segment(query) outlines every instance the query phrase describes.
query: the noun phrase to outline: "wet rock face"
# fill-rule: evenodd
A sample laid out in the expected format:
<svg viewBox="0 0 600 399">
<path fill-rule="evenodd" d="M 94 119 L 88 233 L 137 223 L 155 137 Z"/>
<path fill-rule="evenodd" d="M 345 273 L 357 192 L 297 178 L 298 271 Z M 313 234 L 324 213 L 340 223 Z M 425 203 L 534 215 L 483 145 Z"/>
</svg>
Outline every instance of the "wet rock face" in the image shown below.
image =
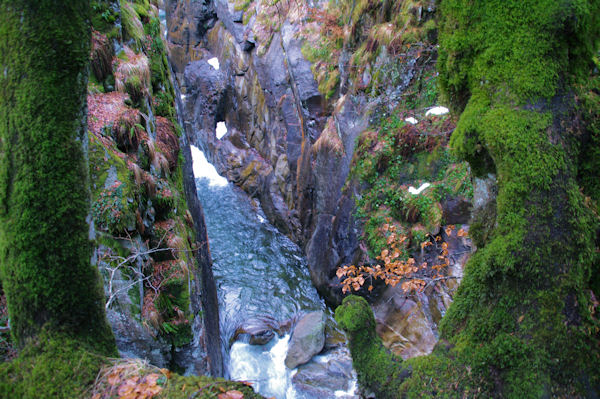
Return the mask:
<svg viewBox="0 0 600 399">
<path fill-rule="evenodd" d="M 273 34 L 269 45 L 260 51 L 254 47 L 260 44 L 251 32 L 256 18 L 245 18 L 226 0 L 214 1 L 214 10 L 220 22 L 202 36 L 198 30 L 191 32 L 192 21 L 208 21 L 211 14 L 207 8 L 189 1 L 180 2 L 170 1 L 167 13 L 172 62 L 185 96 L 186 120 L 190 121 L 197 137 L 195 144 L 203 149 L 218 171 L 258 200 L 266 216 L 272 224 L 306 249 L 313 279 L 320 293 L 334 305 L 340 301 L 334 270 L 342 264 L 354 261 L 359 250 L 350 196 L 342 196 L 341 191 L 349 171 L 356 138 L 367 125 L 367 116 L 362 99 L 348 96 L 335 105 L 335 110 L 327 109 L 313 76 L 310 63 L 302 55 L 297 25 L 284 20 L 280 30 Z M 216 138 L 214 129 L 217 121 L 226 122 L 228 133 L 220 140 Z M 212 57 L 219 58 L 220 68 L 217 72 L 205 62 Z M 327 125 L 330 131 L 325 140 L 321 138 Z M 186 34 L 190 37 L 189 43 L 182 39 Z"/>
<path fill-rule="evenodd" d="M 116 294 L 112 299 L 111 305 L 106 311 L 108 320 L 114 332 L 117 346 L 120 353 L 121 357 L 142 358 L 146 358 L 152 364 L 158 367 L 169 367 L 171 360 L 171 344 L 157 336 L 158 332 L 151 327 L 147 327 L 137 320 L 131 312 L 132 309 L 140 305 L 133 303 L 125 288 L 131 284 L 130 280 L 123 278 L 118 270 L 115 277 L 112 281 Z"/>
<path fill-rule="evenodd" d="M 207 30 L 214 26 L 217 20 L 215 11 L 211 0 L 188 0 L 180 1 L 170 0 L 165 2 L 167 19 L 172 21 L 177 20 L 177 23 L 168 24 L 168 37 L 171 65 L 176 73 L 182 73 L 188 62 L 201 59 L 203 52 L 202 40 Z"/>
<path fill-rule="evenodd" d="M 302 55 L 297 25 L 283 17 L 280 29 L 274 32 L 267 45 L 254 35 L 255 16 L 249 17 L 235 10 L 233 2 L 215 0 L 213 11 L 196 6 L 189 0 L 181 2 L 169 0 L 172 11 L 168 13 L 169 37 L 175 69 L 185 95 L 186 120 L 190 122 L 195 133 L 194 144 L 202 149 L 218 171 L 257 200 L 269 221 L 301 246 L 306 254 L 312 280 L 319 292 L 331 306 L 338 306 L 342 299 L 339 281 L 335 273 L 339 266 L 366 263 L 366 249 L 360 245 L 361 227 L 355 218 L 355 197 L 362 195 L 360 182 L 347 180 L 358 136 L 368 128 L 370 118 L 377 107 L 390 111 L 421 65 L 411 60 L 402 72 L 402 81 L 386 89 L 386 104 L 371 102 L 362 94 L 345 94 L 329 104 L 319 92 L 309 63 Z M 428 353 L 437 339 L 436 324 L 450 302 L 452 288 L 444 287 L 441 293 L 433 290 L 410 302 L 393 302 L 379 309 L 380 334 L 388 334 L 387 345 L 406 356 Z M 472 206 L 468 200 L 453 198 L 441 204 L 440 214 L 447 224 L 468 224 Z M 202 36 L 196 31 L 193 42 L 198 45 L 185 47 L 179 31 L 194 18 L 207 22 L 212 11 L 219 21 Z M 226 122 L 228 133 L 219 140 L 214 133 L 217 121 Z M 392 60 L 384 51 L 372 66 L 374 72 Z M 218 57 L 220 69 L 216 70 L 205 61 L 213 57 Z M 404 297 L 404 292 L 389 289 L 389 294 Z M 401 333 L 386 330 L 386 323 Z M 434 225 L 436 232 L 442 227 L 439 221 Z M 456 282 L 449 280 L 446 285 L 453 286 Z M 423 14 L 433 10 L 422 8 Z"/>
<path fill-rule="evenodd" d="M 309 313 L 300 319 L 294 330 L 290 340 L 288 351 L 286 356 L 285 363 L 288 368 L 292 369 L 307 362 L 315 355 L 319 353 L 323 349 L 325 342 L 325 318 L 323 312 L 319 311 Z"/>
<path fill-rule="evenodd" d="M 445 274 L 447 278 L 427 287 L 423 292 L 410 294 L 403 291 L 400 286 L 388 287 L 374 305 L 373 309 L 377 325 L 376 330 L 386 347 L 396 354 L 405 359 L 430 354 L 438 340 L 437 326 L 452 302 L 452 299 L 463 273 L 463 268 L 472 251 L 472 244 L 470 239 L 466 237 L 458 237 L 455 230 L 449 235 L 442 229 L 442 235 L 444 242 L 448 244 L 448 256 L 450 263 Z M 417 259 L 417 264 L 423 261 L 434 262 L 433 259 L 424 256 Z"/>
<path fill-rule="evenodd" d="M 351 389 L 350 382 L 353 376 L 352 361 L 347 349 L 341 350 L 330 352 L 327 359 L 316 359 L 299 367 L 297 372 L 292 378 L 292 382 L 296 391 L 310 395 L 312 397 L 328 398 L 343 397 L 355 397 L 352 395 L 341 394 L 341 392 L 347 392 Z"/>
</svg>

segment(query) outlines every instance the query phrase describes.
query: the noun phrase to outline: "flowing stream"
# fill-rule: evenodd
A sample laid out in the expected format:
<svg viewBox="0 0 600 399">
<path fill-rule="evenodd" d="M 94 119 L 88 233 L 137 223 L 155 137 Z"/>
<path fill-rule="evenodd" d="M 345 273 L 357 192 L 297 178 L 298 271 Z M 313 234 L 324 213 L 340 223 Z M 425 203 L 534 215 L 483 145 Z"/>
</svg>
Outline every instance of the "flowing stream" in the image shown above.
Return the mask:
<svg viewBox="0 0 600 399">
<path fill-rule="evenodd" d="M 192 153 L 198 196 L 204 208 L 210 247 L 213 260 L 213 270 L 219 293 L 221 334 L 225 349 L 225 365 L 230 379 L 250 381 L 257 392 L 276 399 L 340 397 L 353 397 L 356 383 L 352 370 L 348 373 L 318 375 L 319 365 L 329 365 L 329 370 L 349 361 L 346 348 L 342 348 L 341 357 L 339 351 L 317 356 L 309 363 L 308 368 L 313 374 L 300 378 L 303 372 L 287 369 L 284 363 L 291 333 L 283 327 L 266 345 L 252 345 L 244 339 L 234 341 L 238 327 L 248 324 L 267 321 L 274 326 L 289 324 L 301 314 L 316 310 L 328 311 L 312 285 L 301 249 L 266 221 L 262 213 L 241 190 L 228 183 L 207 160 L 200 150 L 192 146 Z M 300 374 L 295 378 L 305 382 L 313 377 L 315 371 L 322 381 L 310 382 L 301 389 L 291 382 L 295 374 Z"/>
</svg>

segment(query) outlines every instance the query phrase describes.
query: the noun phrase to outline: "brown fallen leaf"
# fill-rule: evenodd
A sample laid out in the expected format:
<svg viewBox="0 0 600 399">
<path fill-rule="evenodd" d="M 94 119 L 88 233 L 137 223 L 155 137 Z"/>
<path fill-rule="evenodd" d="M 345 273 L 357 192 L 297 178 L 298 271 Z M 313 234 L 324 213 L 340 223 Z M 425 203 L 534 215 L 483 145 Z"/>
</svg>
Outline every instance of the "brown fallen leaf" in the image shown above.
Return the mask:
<svg viewBox="0 0 600 399">
<path fill-rule="evenodd" d="M 116 373 L 113 373 L 107 378 L 107 382 L 112 386 L 113 386 L 117 385 L 120 381 L 120 375 Z"/>
<path fill-rule="evenodd" d="M 118 390 L 118 395 L 122 397 L 134 392 L 134 391 L 137 386 L 138 377 L 133 377 L 126 380 L 126 381 L 122 383 Z"/>
<path fill-rule="evenodd" d="M 154 374 L 150 374 L 145 377 L 145 383 L 150 386 L 154 386 L 157 385 L 157 382 L 160 377 L 160 375 L 158 374 L 152 373 Z"/>
<path fill-rule="evenodd" d="M 167 369 L 163 368 L 164 369 L 160 369 L 161 373 L 165 375 L 167 378 L 171 378 L 171 371 Z"/>
<path fill-rule="evenodd" d="M 242 392 L 236 390 L 232 390 L 218 395 L 218 399 L 243 399 L 244 396 Z"/>
</svg>

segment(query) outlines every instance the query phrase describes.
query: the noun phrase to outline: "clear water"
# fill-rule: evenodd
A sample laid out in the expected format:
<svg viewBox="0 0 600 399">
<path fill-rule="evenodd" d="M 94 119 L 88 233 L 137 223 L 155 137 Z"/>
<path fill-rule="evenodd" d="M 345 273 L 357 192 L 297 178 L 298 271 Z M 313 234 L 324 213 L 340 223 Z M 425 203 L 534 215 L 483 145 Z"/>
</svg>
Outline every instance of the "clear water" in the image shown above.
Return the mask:
<svg viewBox="0 0 600 399">
<path fill-rule="evenodd" d="M 225 181 L 197 148 L 192 147 L 198 195 L 204 209 L 215 278 L 218 287 L 222 340 L 226 345 L 233 337 L 237 328 L 249 321 L 265 317 L 284 323 L 301 313 L 316 310 L 325 310 L 325 306 L 312 285 L 305 260 L 301 249 L 267 222 L 261 212 L 241 190 Z M 255 389 L 263 395 L 287 399 L 301 397 L 292 389 L 291 378 L 296 370 L 288 370 L 284 364 L 289 335 L 275 338 L 266 345 L 252 345 L 242 342 L 236 342 L 227 350 L 226 365 L 230 378 L 252 382 Z"/>
</svg>

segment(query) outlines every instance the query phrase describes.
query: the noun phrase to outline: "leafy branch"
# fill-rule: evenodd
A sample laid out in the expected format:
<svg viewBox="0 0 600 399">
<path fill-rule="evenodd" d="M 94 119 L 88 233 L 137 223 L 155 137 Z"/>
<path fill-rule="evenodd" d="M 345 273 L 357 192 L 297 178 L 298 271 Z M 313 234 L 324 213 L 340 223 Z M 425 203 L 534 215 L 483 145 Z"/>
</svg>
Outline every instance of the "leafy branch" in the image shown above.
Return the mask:
<svg viewBox="0 0 600 399">
<path fill-rule="evenodd" d="M 405 247 L 401 245 L 409 238 L 405 235 L 397 234 L 397 226 L 387 223 L 383 225 L 383 230 L 388 233 L 387 240 L 388 248 L 383 249 L 376 258 L 379 262 L 375 265 L 346 265 L 338 268 L 336 274 L 342 281 L 342 293 L 358 291 L 368 282 L 367 288 L 369 292 L 373 290 L 373 280 L 380 279 L 387 285 L 394 287 L 399 283 L 404 291 L 418 293 L 422 292 L 428 287 L 442 281 L 457 278 L 453 276 L 444 275 L 442 270 L 450 264 L 447 242 L 443 242 L 440 235 L 421 243 L 421 250 L 433 246 L 439 253 L 436 264 L 430 266 L 426 261 L 418 265 L 414 258 L 407 256 Z M 456 233 L 460 238 L 468 235 L 465 230 L 461 229 Z M 455 228 L 453 225 L 446 228 L 446 232 L 449 236 Z"/>
</svg>

